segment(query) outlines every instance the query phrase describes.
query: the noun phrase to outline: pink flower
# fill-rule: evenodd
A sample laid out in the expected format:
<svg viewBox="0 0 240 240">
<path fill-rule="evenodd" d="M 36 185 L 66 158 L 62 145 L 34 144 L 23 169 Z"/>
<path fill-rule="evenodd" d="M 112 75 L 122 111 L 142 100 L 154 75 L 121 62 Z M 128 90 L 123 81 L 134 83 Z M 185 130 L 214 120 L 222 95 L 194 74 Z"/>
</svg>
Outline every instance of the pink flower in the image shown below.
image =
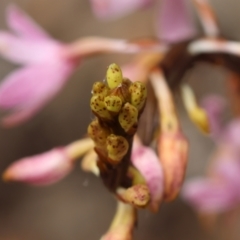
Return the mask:
<svg viewBox="0 0 240 240">
<path fill-rule="evenodd" d="M 210 125 L 210 131 L 211 137 L 217 140 L 217 138 L 219 138 L 222 133 L 222 125 L 221 116 L 225 107 L 226 103 L 224 99 L 224 98 L 221 97 L 216 95 L 211 95 L 206 97 L 201 101 L 201 105 L 207 113 Z"/>
<path fill-rule="evenodd" d="M 217 135 L 217 149 L 213 155 L 212 162 L 208 171 L 208 175 L 205 177 L 189 180 L 184 185 L 182 192 L 183 198 L 193 206 L 197 211 L 207 213 L 216 213 L 228 211 L 240 204 L 240 153 L 239 149 L 240 143 L 239 133 L 240 129 L 240 119 L 235 119 Z M 210 105 L 206 107 L 208 108 L 207 111 L 212 113 L 219 114 L 222 104 L 213 104 L 213 100 L 220 100 L 216 98 L 208 98 Z M 214 124 L 220 126 L 216 115 L 210 118 L 210 120 L 214 120 Z M 222 101 L 217 101 L 217 103 L 222 103 Z M 217 128 L 217 133 L 219 133 L 219 128 Z"/>
<path fill-rule="evenodd" d="M 132 1 L 126 0 L 117 1 L 115 0 L 90 0 L 91 6 L 94 13 L 98 18 L 105 19 L 112 18 L 117 18 L 128 14 L 134 11 L 149 5 L 149 3 L 153 2 L 153 0 L 130 0 Z"/>
<path fill-rule="evenodd" d="M 193 37 L 197 33 L 192 23 L 191 18 L 189 14 L 185 0 L 162 0 L 162 2 L 156 24 L 157 34 L 160 39 L 165 41 L 169 43 L 173 43 L 179 41 L 185 40 Z M 112 0 L 90 0 L 91 6 L 94 13 L 98 18 L 105 19 L 113 19 L 121 17 L 133 12 L 134 11 L 140 9 L 149 5 L 155 1 L 151 0 L 124 0 L 120 1 Z"/>
<path fill-rule="evenodd" d="M 8 75 L 3 81 L 0 86 L 0 108 L 10 111 L 10 114 L 3 119 L 4 126 L 13 126 L 21 123 L 31 118 L 41 109 L 62 89 L 77 66 L 84 57 L 95 54 L 112 52 L 123 53 L 134 53 L 147 49 L 143 46 L 120 39 L 111 39 L 96 37 L 88 37 L 80 39 L 69 44 L 61 43 L 53 39 L 31 19 L 15 6 L 11 5 L 7 11 L 7 23 L 9 27 L 13 32 L 8 32 L 0 31 L 0 56 L 17 64 L 23 65 L 23 67 Z M 155 46 L 152 47 L 156 50 Z"/>
<path fill-rule="evenodd" d="M 134 166 L 135 166 L 145 179 L 147 185 L 149 189 L 151 196 L 151 202 L 150 206 L 153 211 L 157 211 L 159 207 L 160 202 L 163 198 L 164 184 L 163 170 L 160 162 L 157 155 L 156 154 L 151 148 L 143 146 L 139 142 L 135 141 L 134 142 L 132 153 L 131 160 Z"/>
<path fill-rule="evenodd" d="M 8 167 L 3 176 L 4 180 L 9 181 L 17 181 L 27 183 L 34 185 L 45 185 L 53 183 L 58 181 L 64 177 L 72 170 L 73 166 L 73 161 L 69 157 L 63 148 L 57 148 L 45 153 L 44 153 L 31 157 L 27 157 L 19 160 Z"/>
<path fill-rule="evenodd" d="M 224 160 L 220 159 L 216 160 L 217 161 L 214 165 L 210 176 L 205 178 L 199 178 L 191 180 L 186 182 L 183 188 L 182 193 L 183 198 L 193 206 L 197 211 L 205 213 L 217 213 L 226 211 L 230 210 L 240 204 L 240 164 L 239 159 L 233 159 L 229 152 L 228 158 Z"/>
<path fill-rule="evenodd" d="M 46 104 L 49 100 L 53 98 L 58 91 L 60 91 L 75 68 L 80 60 L 74 60 L 70 59 L 65 56 L 65 45 L 49 37 L 48 34 L 35 23 L 19 9 L 15 6 L 11 5 L 7 11 L 7 24 L 13 33 L 0 31 L 0 55 L 6 59 L 13 62 L 24 66 L 10 74 L 4 79 L 0 86 L 0 108 L 12 111 L 8 116 L 3 119 L 3 124 L 10 126 L 18 124 L 30 118 Z"/>
<path fill-rule="evenodd" d="M 157 26 L 157 34 L 160 39 L 168 43 L 174 43 L 192 38 L 196 35 L 196 30 L 193 24 L 192 19 L 188 10 L 187 3 L 186 5 L 186 0 L 164 0 L 160 1 L 162 2 L 159 15 L 158 16 L 158 21 L 156 22 Z"/>
</svg>

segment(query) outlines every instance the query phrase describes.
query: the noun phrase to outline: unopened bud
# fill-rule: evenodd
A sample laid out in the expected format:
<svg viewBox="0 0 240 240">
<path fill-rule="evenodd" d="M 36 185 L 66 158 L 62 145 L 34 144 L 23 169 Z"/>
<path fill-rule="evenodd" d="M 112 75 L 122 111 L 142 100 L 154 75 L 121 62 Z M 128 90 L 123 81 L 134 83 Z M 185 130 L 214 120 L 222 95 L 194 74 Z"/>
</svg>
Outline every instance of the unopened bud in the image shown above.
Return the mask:
<svg viewBox="0 0 240 240">
<path fill-rule="evenodd" d="M 116 88 L 120 84 L 123 82 L 122 72 L 120 68 L 117 64 L 113 63 L 114 64 L 109 65 L 108 70 L 107 68 L 106 78 L 108 85 L 110 89 Z"/>
<path fill-rule="evenodd" d="M 138 119 L 138 110 L 134 106 L 129 103 L 126 103 L 121 110 L 121 111 L 119 114 L 119 115 L 118 119 L 121 126 L 124 130 L 126 133 L 133 134 L 136 132 Z"/>
<path fill-rule="evenodd" d="M 95 82 L 93 85 L 92 90 L 92 94 L 95 95 L 101 95 L 99 96 L 104 97 L 108 95 L 109 89 L 103 82 Z"/>
<path fill-rule="evenodd" d="M 129 148 L 129 145 L 127 141 L 124 137 L 112 134 L 108 136 L 106 144 L 107 144 L 107 149 L 109 160 L 111 163 L 115 164 L 119 163 L 126 154 Z"/>
<path fill-rule="evenodd" d="M 107 138 L 110 134 L 110 131 L 108 129 L 104 128 L 99 124 L 98 120 L 95 120 L 91 122 L 88 127 L 88 133 L 90 137 L 95 143 L 97 147 L 105 148 L 104 147 L 106 146 L 106 142 Z"/>
<path fill-rule="evenodd" d="M 115 113 L 117 113 L 121 110 L 122 104 L 122 102 L 121 98 L 120 98 L 117 96 L 107 96 L 106 98 L 105 96 L 104 102 L 106 107 L 108 111 Z"/>
<path fill-rule="evenodd" d="M 139 82 L 135 82 L 130 86 L 129 91 L 131 95 L 131 104 L 137 108 L 139 110 L 141 110 L 143 107 L 146 101 L 147 95 L 147 91 L 146 87 L 143 83 Z"/>
<path fill-rule="evenodd" d="M 112 118 L 111 114 L 110 114 L 106 108 L 104 101 L 104 98 L 100 97 L 102 96 L 95 95 L 93 96 L 92 97 L 90 103 L 91 108 L 95 115 L 96 115 L 101 118 L 109 120 L 113 119 Z"/>
<path fill-rule="evenodd" d="M 135 185 L 127 189 L 121 189 L 123 188 L 118 189 L 117 193 L 119 194 L 120 198 L 122 198 L 125 202 L 129 203 L 135 207 L 142 208 L 147 206 L 150 200 L 150 193 L 148 187 L 144 184 L 137 184 L 139 185 Z"/>
<path fill-rule="evenodd" d="M 158 150 L 163 169 L 165 182 L 164 180 L 164 201 L 170 201 L 176 198 L 182 186 L 185 174 L 187 162 L 188 143 L 184 136 L 179 132 L 175 134 L 163 134 L 160 136 Z"/>
</svg>

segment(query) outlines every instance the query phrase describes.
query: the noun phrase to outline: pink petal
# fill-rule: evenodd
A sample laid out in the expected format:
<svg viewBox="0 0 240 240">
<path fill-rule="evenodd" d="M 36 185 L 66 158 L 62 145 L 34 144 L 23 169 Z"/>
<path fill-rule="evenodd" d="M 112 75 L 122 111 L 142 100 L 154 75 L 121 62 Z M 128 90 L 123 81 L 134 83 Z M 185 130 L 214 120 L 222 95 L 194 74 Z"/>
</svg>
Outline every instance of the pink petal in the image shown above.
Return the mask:
<svg viewBox="0 0 240 240">
<path fill-rule="evenodd" d="M 233 147 L 240 148 L 240 120 L 239 118 L 235 118 L 237 119 L 232 120 L 225 129 L 224 133 L 223 134 L 222 141 L 226 144 L 228 144 L 232 146 Z"/>
<path fill-rule="evenodd" d="M 90 0 L 91 6 L 94 13 L 98 18 L 105 19 L 115 19 L 121 17 L 141 8 L 142 8 L 148 5 L 153 1 L 151 0 L 120 0 L 122 1 L 114 0 Z"/>
<path fill-rule="evenodd" d="M 145 82 L 147 78 L 148 74 L 148 72 L 143 67 L 139 66 L 133 62 L 134 63 L 131 63 L 127 64 L 122 67 L 123 76 L 129 79 L 134 82 L 137 81 Z"/>
<path fill-rule="evenodd" d="M 151 148 L 145 147 L 139 144 L 134 141 L 131 160 L 133 164 L 143 176 L 145 179 L 148 187 L 151 194 L 151 206 L 154 211 L 158 211 L 159 204 L 162 199 L 163 195 L 163 187 L 164 185 L 163 172 L 161 164 L 157 156 L 153 150 Z"/>
<path fill-rule="evenodd" d="M 234 190 L 235 189 L 238 193 L 240 197 L 240 171 L 239 152 L 238 154 L 234 152 L 228 152 L 230 153 L 224 156 L 219 156 L 224 158 L 217 159 L 216 163 L 212 166 L 212 172 L 214 175 L 215 176 L 230 184 Z"/>
<path fill-rule="evenodd" d="M 209 119 L 210 125 L 211 134 L 213 138 L 218 138 L 222 132 L 223 128 L 221 121 L 221 116 L 226 105 L 226 103 L 225 99 L 217 95 L 206 96 L 201 102 L 201 105 L 205 110 L 207 114 Z"/>
<path fill-rule="evenodd" d="M 7 181 L 18 181 L 35 185 L 45 185 L 54 183 L 58 181 L 64 177 L 72 170 L 73 166 L 71 159 L 69 159 L 63 148 L 57 148 L 48 152 L 30 157 L 24 158 L 10 165 L 8 169 L 4 172 L 3 178 Z"/>
<path fill-rule="evenodd" d="M 12 4 L 7 9 L 6 14 L 6 18 L 8 26 L 19 35 L 30 39 L 48 39 L 49 35 L 37 24 L 26 14 L 19 8 L 16 5 Z"/>
<path fill-rule="evenodd" d="M 159 17 L 157 23 L 158 23 L 157 28 L 157 30 L 159 38 L 167 42 L 172 43 L 185 40 L 193 37 L 196 33 L 196 31 L 193 25 L 185 0 L 162 0 L 162 3 Z"/>
<path fill-rule="evenodd" d="M 235 207 L 239 199 L 236 193 L 235 194 L 235 189 L 231 187 L 231 185 L 226 184 L 222 182 L 201 178 L 186 182 L 182 190 L 182 195 L 184 199 L 192 205 L 197 210 L 201 212 L 211 213 L 216 212 L 223 212 Z"/>
<path fill-rule="evenodd" d="M 59 43 L 52 40 L 35 40 L 20 38 L 6 32 L 0 32 L 0 55 L 6 59 L 15 63 L 22 64 L 32 64 L 48 62 L 53 62 L 62 60 L 63 54 L 65 48 Z"/>
<path fill-rule="evenodd" d="M 69 76 L 75 68 L 75 64 L 67 62 L 63 62 L 50 65 L 34 65 L 27 67 L 21 69 L 14 72 L 8 76 L 0 86 L 0 107 L 6 109 L 12 110 L 14 112 L 4 120 L 5 125 L 13 125 L 18 124 L 26 120 L 34 115 L 38 111 L 60 91 L 68 79 Z"/>
</svg>

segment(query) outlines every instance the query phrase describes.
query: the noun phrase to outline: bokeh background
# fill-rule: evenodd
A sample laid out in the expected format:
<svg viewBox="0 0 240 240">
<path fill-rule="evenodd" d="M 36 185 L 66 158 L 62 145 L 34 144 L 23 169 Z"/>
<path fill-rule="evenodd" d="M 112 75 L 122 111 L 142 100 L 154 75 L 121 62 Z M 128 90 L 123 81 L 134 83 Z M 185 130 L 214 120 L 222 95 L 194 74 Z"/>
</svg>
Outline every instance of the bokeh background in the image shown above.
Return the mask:
<svg viewBox="0 0 240 240">
<path fill-rule="evenodd" d="M 115 201 L 96 177 L 81 171 L 77 163 L 75 170 L 67 177 L 59 183 L 48 187 L 31 187 L 15 183 L 9 184 L 0 181 L 0 240 L 81 240 L 86 239 L 93 240 L 98 239 L 107 230 L 115 210 Z M 85 135 L 87 125 L 92 118 L 89 103 L 92 82 L 102 80 L 107 66 L 114 61 L 120 64 L 130 60 L 132 56 L 112 55 L 100 56 L 84 61 L 75 73 L 63 91 L 52 101 L 33 119 L 24 125 L 10 129 L 0 128 L 0 174 L 12 162 L 20 158 L 46 151 L 56 146 L 65 145 Z M 102 22 L 93 17 L 88 0 L 0 0 L 0 29 L 6 29 L 4 18 L 4 12 L 7 5 L 12 1 L 21 7 L 55 38 L 65 42 L 70 42 L 80 37 L 92 35 L 119 38 L 133 38 L 155 35 L 155 27 L 153 23 L 156 15 L 156 8 L 140 11 L 118 20 Z M 229 233 L 229 227 L 223 218 L 213 230 L 206 230 L 198 223 L 198 219 L 194 211 L 179 198 L 174 202 L 163 205 L 160 212 L 156 214 L 152 214 L 144 210 L 140 212 L 138 229 L 135 233 L 135 240 L 203 240 L 240 239 L 240 232 L 231 228 L 232 234 Z M 176 98 L 184 130 L 190 141 L 190 153 L 187 177 L 203 174 L 214 145 L 206 136 L 201 135 L 188 119 L 179 98 Z M 200 65 L 188 76 L 188 80 L 194 88 L 199 98 L 211 92 L 216 92 L 226 96 L 224 81 L 225 71 L 220 69 L 205 65 Z M 218 17 L 223 35 L 240 40 L 239 24 L 240 20 L 239 10 L 240 6 L 240 0 L 212 0 L 211 2 Z M 16 67 L 0 58 L 0 80 Z M 196 26 L 200 28 L 196 17 Z"/>
</svg>

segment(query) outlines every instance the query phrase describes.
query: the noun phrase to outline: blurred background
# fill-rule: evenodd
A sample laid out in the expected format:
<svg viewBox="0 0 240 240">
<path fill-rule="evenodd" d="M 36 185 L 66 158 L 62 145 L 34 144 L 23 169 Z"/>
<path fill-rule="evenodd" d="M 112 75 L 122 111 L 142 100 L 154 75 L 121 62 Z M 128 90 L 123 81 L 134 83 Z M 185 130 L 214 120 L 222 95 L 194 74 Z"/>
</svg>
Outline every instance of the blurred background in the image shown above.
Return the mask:
<svg viewBox="0 0 240 240">
<path fill-rule="evenodd" d="M 0 240 L 69 240 L 98 239 L 108 228 L 115 210 L 115 201 L 96 177 L 82 172 L 77 163 L 75 170 L 66 178 L 57 184 L 47 187 L 31 187 L 15 183 L 11 184 L 0 181 Z M 106 68 L 110 63 L 115 62 L 121 64 L 130 60 L 132 56 L 112 55 L 100 56 L 84 61 L 72 77 L 63 91 L 33 119 L 27 123 L 15 128 L 8 129 L 0 128 L 0 174 L 11 163 L 20 158 L 46 151 L 56 146 L 65 145 L 84 136 L 88 124 L 92 117 L 89 105 L 90 94 L 92 83 L 103 79 Z M 79 37 L 92 35 L 119 38 L 133 38 L 155 35 L 154 22 L 156 12 L 155 8 L 137 12 L 119 20 L 102 22 L 96 19 L 92 14 L 88 0 L 18 0 L 12 1 L 0 0 L 0 29 L 6 29 L 4 18 L 4 12 L 7 5 L 11 2 L 16 3 L 55 38 L 65 42 L 71 42 Z M 197 216 L 192 209 L 179 199 L 171 203 L 165 204 L 156 215 L 142 209 L 139 218 L 138 226 L 134 240 L 209 240 L 230 239 L 228 233 L 228 226 L 222 222 L 218 223 L 216 228 L 208 232 L 198 222 Z M 187 177 L 204 174 L 209 155 L 214 147 L 213 143 L 206 137 L 200 134 L 187 117 L 179 98 L 176 99 L 184 130 L 190 141 L 190 153 Z M 215 92 L 225 95 L 224 80 L 225 71 L 220 69 L 205 65 L 201 65 L 190 75 L 188 80 L 194 88 L 199 98 L 211 92 Z M 239 11 L 240 7 L 240 0 L 211 0 L 212 5 L 218 17 L 223 34 L 233 39 L 240 39 L 239 23 L 240 19 Z M 16 67 L 0 58 L 0 80 Z M 235 234 L 232 239 L 240 239 L 240 232 Z M 200 26 L 196 17 L 196 26 Z"/>
</svg>

